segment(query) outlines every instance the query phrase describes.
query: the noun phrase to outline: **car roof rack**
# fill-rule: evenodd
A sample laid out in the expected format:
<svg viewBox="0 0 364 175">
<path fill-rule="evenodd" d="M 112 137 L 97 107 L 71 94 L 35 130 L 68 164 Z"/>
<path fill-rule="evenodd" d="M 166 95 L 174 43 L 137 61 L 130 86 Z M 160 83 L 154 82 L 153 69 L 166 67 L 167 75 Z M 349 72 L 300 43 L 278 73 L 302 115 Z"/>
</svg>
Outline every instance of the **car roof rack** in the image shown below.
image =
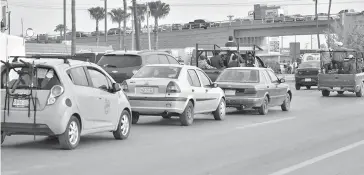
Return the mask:
<svg viewBox="0 0 364 175">
<path fill-rule="evenodd" d="M 57 59 L 61 59 L 63 60 L 65 64 L 69 64 L 69 60 L 67 59 L 71 59 L 74 57 L 70 55 L 44 55 L 38 54 L 40 55 L 35 55 L 19 56 L 11 56 L 9 57 L 14 58 L 12 62 L 18 62 L 18 58 L 20 57 L 22 58 L 35 59 L 48 58 L 53 59 L 51 58 Z"/>
</svg>

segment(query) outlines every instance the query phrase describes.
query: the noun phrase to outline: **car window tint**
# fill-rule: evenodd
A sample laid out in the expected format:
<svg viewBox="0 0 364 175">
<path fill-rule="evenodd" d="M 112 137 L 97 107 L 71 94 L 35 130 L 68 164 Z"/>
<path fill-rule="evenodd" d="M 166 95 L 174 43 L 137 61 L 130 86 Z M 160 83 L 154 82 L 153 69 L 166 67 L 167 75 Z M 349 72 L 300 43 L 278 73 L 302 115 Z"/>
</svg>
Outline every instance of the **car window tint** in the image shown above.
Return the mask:
<svg viewBox="0 0 364 175">
<path fill-rule="evenodd" d="M 158 55 L 148 55 L 147 57 L 146 55 L 145 65 L 155 64 L 159 64 L 159 59 Z"/>
<path fill-rule="evenodd" d="M 203 86 L 207 86 L 211 84 L 210 80 L 205 74 L 205 73 L 199 70 L 197 70 L 198 75 L 201 81 Z"/>
<path fill-rule="evenodd" d="M 140 56 L 136 55 L 105 55 L 101 57 L 97 64 L 100 66 L 105 67 L 123 68 L 132 67 L 141 66 L 142 63 L 141 58 Z"/>
<path fill-rule="evenodd" d="M 158 55 L 160 64 L 169 64 L 169 62 L 166 56 L 164 55 Z"/>
<path fill-rule="evenodd" d="M 97 70 L 92 68 L 88 68 L 88 71 L 90 75 L 93 86 L 93 87 L 98 88 L 103 90 L 107 90 L 110 89 L 109 82 L 108 78 L 102 73 L 101 72 Z"/>
<path fill-rule="evenodd" d="M 199 87 L 201 87 L 201 84 L 198 77 L 197 72 L 196 74 L 195 70 L 188 70 L 188 73 L 192 80 L 192 86 Z"/>
<path fill-rule="evenodd" d="M 70 78 L 75 85 L 86 86 L 88 86 L 89 85 L 86 74 L 83 67 L 76 67 L 78 68 L 73 68 L 68 71 L 68 74 Z"/>
<path fill-rule="evenodd" d="M 169 61 L 170 64 L 179 64 L 179 63 L 174 57 L 167 55 L 167 57 Z"/>
<path fill-rule="evenodd" d="M 267 71 L 269 76 L 270 77 L 272 81 L 270 82 L 275 83 L 279 82 L 278 81 L 278 79 L 277 76 L 272 72 L 274 71 Z"/>
</svg>

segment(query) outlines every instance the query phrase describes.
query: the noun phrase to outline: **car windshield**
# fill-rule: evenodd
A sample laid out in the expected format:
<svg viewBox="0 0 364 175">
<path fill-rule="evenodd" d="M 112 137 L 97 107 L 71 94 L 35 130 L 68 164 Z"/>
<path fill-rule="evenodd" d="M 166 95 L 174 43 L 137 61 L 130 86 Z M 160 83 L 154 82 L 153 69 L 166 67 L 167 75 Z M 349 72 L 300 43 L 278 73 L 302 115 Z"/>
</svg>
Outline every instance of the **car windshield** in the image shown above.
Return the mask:
<svg viewBox="0 0 364 175">
<path fill-rule="evenodd" d="M 105 67 L 123 68 L 141 66 L 142 62 L 141 56 L 135 55 L 103 55 L 97 64 L 100 66 Z"/>
<path fill-rule="evenodd" d="M 225 69 L 217 79 L 216 82 L 234 82 L 251 83 L 258 83 L 259 81 L 259 71 L 257 70 L 239 69 L 227 69 L 226 71 Z"/>
<path fill-rule="evenodd" d="M 162 66 L 146 66 L 142 68 L 131 78 L 166 78 L 177 79 L 180 73 L 181 69 L 180 67 L 176 67 L 170 66 L 172 67 Z"/>
<path fill-rule="evenodd" d="M 50 68 L 43 67 L 41 68 L 36 68 L 32 74 L 31 70 L 27 67 L 14 67 L 9 70 L 9 73 L 7 77 L 6 69 L 3 70 L 1 74 L 1 89 L 5 89 L 7 83 L 8 83 L 8 87 L 12 89 L 27 89 L 31 86 L 32 82 L 33 84 L 36 89 L 45 90 L 49 90 L 55 85 L 59 85 L 61 84 L 59 79 L 54 69 Z"/>
<path fill-rule="evenodd" d="M 313 62 L 310 61 L 306 61 L 308 62 L 304 62 L 299 65 L 299 68 L 320 68 L 320 62 L 312 61 Z"/>
</svg>

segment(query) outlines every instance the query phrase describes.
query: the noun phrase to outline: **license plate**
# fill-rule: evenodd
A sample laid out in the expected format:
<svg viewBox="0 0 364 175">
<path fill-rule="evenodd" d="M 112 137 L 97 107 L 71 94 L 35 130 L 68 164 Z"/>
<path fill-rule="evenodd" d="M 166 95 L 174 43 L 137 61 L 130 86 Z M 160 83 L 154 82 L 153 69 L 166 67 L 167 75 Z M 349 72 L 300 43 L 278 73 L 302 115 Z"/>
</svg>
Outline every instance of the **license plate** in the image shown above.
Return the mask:
<svg viewBox="0 0 364 175">
<path fill-rule="evenodd" d="M 141 89 L 140 87 L 140 92 L 146 94 L 153 94 L 154 93 L 154 89 L 150 87 L 142 87 Z"/>
<path fill-rule="evenodd" d="M 307 82 L 310 82 L 311 80 L 311 78 L 305 78 L 306 83 Z"/>
<path fill-rule="evenodd" d="M 341 90 L 341 88 L 339 87 L 334 87 L 333 90 Z"/>
<path fill-rule="evenodd" d="M 29 105 L 29 101 L 26 99 L 14 99 L 13 102 L 13 107 L 19 107 L 17 108 L 28 107 Z"/>
<path fill-rule="evenodd" d="M 225 90 L 225 95 L 235 95 L 236 91 L 234 90 Z"/>
</svg>

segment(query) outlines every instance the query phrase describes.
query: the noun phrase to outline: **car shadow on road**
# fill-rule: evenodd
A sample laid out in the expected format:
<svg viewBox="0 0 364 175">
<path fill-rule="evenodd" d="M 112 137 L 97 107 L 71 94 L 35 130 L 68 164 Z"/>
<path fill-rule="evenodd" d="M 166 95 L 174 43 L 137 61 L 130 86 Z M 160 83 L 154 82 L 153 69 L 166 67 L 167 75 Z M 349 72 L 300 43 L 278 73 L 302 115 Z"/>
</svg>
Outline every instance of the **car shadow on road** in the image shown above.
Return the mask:
<svg viewBox="0 0 364 175">
<path fill-rule="evenodd" d="M 150 121 L 145 122 L 141 122 L 135 125 L 140 126 L 164 126 L 169 127 L 182 126 L 180 121 L 178 117 L 173 117 L 169 119 L 162 119 Z M 216 121 L 211 114 L 211 116 L 210 118 L 206 118 L 208 117 L 206 116 L 201 117 L 197 115 L 197 116 L 194 120 L 192 125 L 196 126 L 201 125 L 212 122 L 216 122 Z"/>
<path fill-rule="evenodd" d="M 264 117 L 266 116 L 275 115 L 283 112 L 282 111 L 282 110 L 278 108 L 269 108 L 269 111 L 267 115 L 260 115 L 257 110 L 233 110 L 229 112 L 227 112 L 227 115 L 230 116 L 235 116 L 244 117 L 244 116 L 248 117 L 255 116 L 255 117 L 260 116 Z"/>
<path fill-rule="evenodd" d="M 36 140 L 32 140 L 28 139 L 27 140 L 20 143 L 10 144 L 12 145 L 6 145 L 6 143 L 7 139 L 6 138 L 3 146 L 2 144 L 2 149 L 18 149 L 22 148 L 27 149 L 32 149 L 51 150 L 55 150 L 60 149 L 58 139 L 55 137 L 47 137 L 40 139 L 36 135 Z M 15 135 L 14 137 L 16 137 Z"/>
</svg>

